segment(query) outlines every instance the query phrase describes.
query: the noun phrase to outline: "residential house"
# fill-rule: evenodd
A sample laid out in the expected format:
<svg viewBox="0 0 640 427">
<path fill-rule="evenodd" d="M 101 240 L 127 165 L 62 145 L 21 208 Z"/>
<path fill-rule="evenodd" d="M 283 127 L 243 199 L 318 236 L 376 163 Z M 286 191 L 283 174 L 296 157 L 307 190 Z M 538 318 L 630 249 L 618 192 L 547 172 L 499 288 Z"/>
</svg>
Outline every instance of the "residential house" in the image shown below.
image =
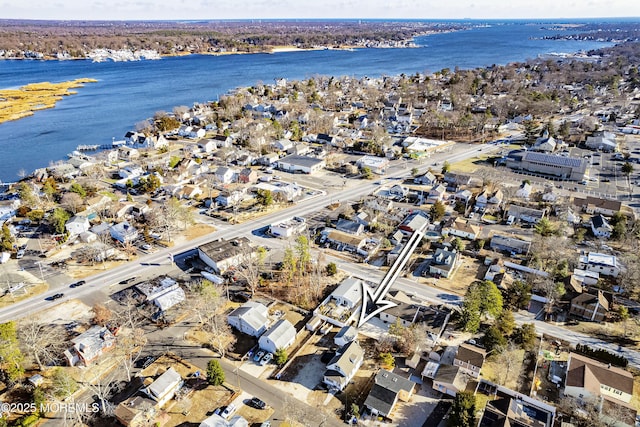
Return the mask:
<svg viewBox="0 0 640 427">
<path fill-rule="evenodd" d="M 488 401 L 479 422 L 478 427 L 553 427 L 556 414 L 556 410 L 555 406 L 527 396 L 504 387 L 492 384 L 482 380 L 478 388 L 485 390 L 494 397 Z"/>
<path fill-rule="evenodd" d="M 390 419 L 398 400 L 408 402 L 413 394 L 416 384 L 412 381 L 382 368 L 375 376 L 374 383 L 363 405 L 370 411 L 373 416 L 381 416 Z"/>
<path fill-rule="evenodd" d="M 258 174 L 257 173 L 254 169 L 249 168 L 245 168 L 240 171 L 238 178 L 238 181 L 242 183 L 253 183 L 257 182 L 258 178 Z"/>
<path fill-rule="evenodd" d="M 265 166 L 272 166 L 276 164 L 276 163 L 279 159 L 279 157 L 277 153 L 268 153 L 256 159 L 256 163 Z"/>
<path fill-rule="evenodd" d="M 125 146 L 123 146 L 118 148 L 118 157 L 120 160 L 127 161 L 133 161 L 139 159 L 140 155 L 139 151 L 136 149 L 131 147 Z"/>
<path fill-rule="evenodd" d="M 363 249 L 367 242 L 366 236 L 361 236 L 349 234 L 332 228 L 326 228 L 321 232 L 322 236 L 321 241 L 329 243 L 333 249 L 341 251 L 347 251 L 353 253 L 359 253 Z"/>
<path fill-rule="evenodd" d="M 525 200 L 529 200 L 532 190 L 532 185 L 526 182 L 523 182 L 518 189 L 515 194 L 516 198 L 524 199 Z"/>
<path fill-rule="evenodd" d="M 573 202 L 574 206 L 580 207 L 583 212 L 590 214 L 599 214 L 607 216 L 612 216 L 621 211 L 622 209 L 622 202 L 615 200 L 606 199 L 590 196 L 586 196 L 586 198 L 582 198 L 574 197 Z"/>
<path fill-rule="evenodd" d="M 350 325 L 341 328 L 339 332 L 335 335 L 334 339 L 334 343 L 339 347 L 343 347 L 356 339 L 358 334 L 358 330 L 354 327 Z"/>
<path fill-rule="evenodd" d="M 223 135 L 215 135 L 212 139 L 214 140 L 216 144 L 218 149 L 223 148 L 227 148 L 232 146 L 233 141 L 231 137 Z"/>
<path fill-rule="evenodd" d="M 130 243 L 134 241 L 138 238 L 139 234 L 137 229 L 129 224 L 127 221 L 125 221 L 114 225 L 110 227 L 109 231 L 112 238 L 118 241 L 123 244 Z"/>
<path fill-rule="evenodd" d="M 580 401 L 586 402 L 591 399 L 606 398 L 626 403 L 630 403 L 633 393 L 633 386 L 634 382 L 632 374 L 624 369 L 606 364 L 576 353 L 570 352 L 567 363 L 567 374 L 565 380 L 565 384 L 564 395 L 572 397 Z"/>
<path fill-rule="evenodd" d="M 509 236 L 497 235 L 493 235 L 489 245 L 491 249 L 496 251 L 513 253 L 520 254 L 527 254 L 531 247 L 531 241 Z"/>
<path fill-rule="evenodd" d="M 243 201 L 246 195 L 244 189 L 237 189 L 233 190 L 229 190 L 221 191 L 215 200 L 218 205 L 223 207 L 234 206 L 238 205 L 239 203 Z"/>
<path fill-rule="evenodd" d="M 502 203 L 504 195 L 501 189 L 491 192 L 485 189 L 481 194 L 477 196 L 475 206 L 481 209 L 494 210 L 498 209 Z"/>
<path fill-rule="evenodd" d="M 410 234 L 426 226 L 429 222 L 428 214 L 422 211 L 416 210 L 407 216 L 403 221 L 398 227 L 399 229 L 407 234 Z"/>
<path fill-rule="evenodd" d="M 534 151 L 550 153 L 555 152 L 557 145 L 556 139 L 549 135 L 548 130 L 545 130 L 542 136 L 537 138 L 533 145 L 532 150 Z"/>
<path fill-rule="evenodd" d="M 426 202 L 432 204 L 438 202 L 436 201 L 441 201 L 445 198 L 446 194 L 446 189 L 445 185 L 441 184 L 438 184 L 431 188 L 428 193 L 427 197 Z"/>
<path fill-rule="evenodd" d="M 445 225 L 442 230 L 442 235 L 450 235 L 470 240 L 475 240 L 479 235 L 481 231 L 480 227 L 471 224 L 467 221 L 457 218 L 448 221 Z"/>
<path fill-rule="evenodd" d="M 291 140 L 285 139 L 281 139 L 276 141 L 271 144 L 274 149 L 278 151 L 285 152 L 294 146 L 294 144 Z"/>
<path fill-rule="evenodd" d="M 453 199 L 460 202 L 464 203 L 466 208 L 473 197 L 473 193 L 470 190 L 464 189 L 457 192 L 453 195 Z"/>
<path fill-rule="evenodd" d="M 452 172 L 447 172 L 444 176 L 444 180 L 448 185 L 448 187 L 456 188 L 462 186 L 467 186 L 471 184 L 472 178 L 470 175 Z"/>
<path fill-rule="evenodd" d="M 177 194 L 179 198 L 190 199 L 195 199 L 202 195 L 203 193 L 202 189 L 199 186 L 195 185 L 186 185 L 182 187 L 182 188 Z"/>
<path fill-rule="evenodd" d="M 218 147 L 216 141 L 211 139 L 202 139 L 197 144 L 200 149 L 206 154 L 210 154 L 216 151 Z"/>
<path fill-rule="evenodd" d="M 144 427 L 155 424 L 157 422 L 157 418 L 160 414 L 155 401 L 143 396 L 137 395 L 120 403 L 116 408 L 114 412 L 115 417 L 123 426 L 132 427 Z"/>
<path fill-rule="evenodd" d="M 388 195 L 393 198 L 398 199 L 402 199 L 406 197 L 409 193 L 409 189 L 406 187 L 399 184 L 394 184 L 388 191 Z"/>
<path fill-rule="evenodd" d="M 170 367 L 161 375 L 157 378 L 142 391 L 151 399 L 155 401 L 158 408 L 162 408 L 166 403 L 174 397 L 176 393 L 182 386 L 184 382 L 179 373 L 171 367 Z"/>
<path fill-rule="evenodd" d="M 523 222 L 532 223 L 538 223 L 541 219 L 545 217 L 546 213 L 545 209 L 538 209 L 521 206 L 510 204 L 507 210 L 507 218 L 512 217 L 516 220 Z"/>
<path fill-rule="evenodd" d="M 429 273 L 440 277 L 451 278 L 454 274 L 459 254 L 455 250 L 451 251 L 442 248 L 438 248 L 434 254 L 432 263 L 429 266 Z"/>
<path fill-rule="evenodd" d="M 414 184 L 427 185 L 433 186 L 437 182 L 437 178 L 436 177 L 432 172 L 428 171 L 424 174 L 416 177 L 413 179 Z"/>
<path fill-rule="evenodd" d="M 209 417 L 202 421 L 199 425 L 199 427 L 249 427 L 249 422 L 243 417 L 239 415 L 235 415 L 227 420 L 220 415 L 215 413 Z"/>
<path fill-rule="evenodd" d="M 71 339 L 72 347 L 66 350 L 64 354 L 70 366 L 74 366 L 78 365 L 87 366 L 98 359 L 103 354 L 109 351 L 115 346 L 116 338 L 108 328 L 95 325 L 77 337 Z"/>
<path fill-rule="evenodd" d="M 235 160 L 235 164 L 239 166 L 250 166 L 253 162 L 254 158 L 251 154 L 244 152 L 237 156 Z"/>
<path fill-rule="evenodd" d="M 243 333 L 256 337 L 262 335 L 267 329 L 270 324 L 267 307 L 260 303 L 250 301 L 235 309 L 227 315 L 227 320 L 230 325 Z"/>
<path fill-rule="evenodd" d="M 280 159 L 276 163 L 279 169 L 292 173 L 301 172 L 299 173 L 311 174 L 323 169 L 326 165 L 325 160 L 306 156 L 293 155 L 289 155 Z"/>
<path fill-rule="evenodd" d="M 613 227 L 611 226 L 603 215 L 599 214 L 591 217 L 590 221 L 591 225 L 591 229 L 595 237 L 600 237 L 607 239 L 611 237 L 613 231 Z"/>
<path fill-rule="evenodd" d="M 306 231 L 307 225 L 305 219 L 301 217 L 293 217 L 293 218 L 277 223 L 271 224 L 269 227 L 269 233 L 275 237 L 284 238 L 289 238 L 293 236 L 298 235 Z"/>
<path fill-rule="evenodd" d="M 83 233 L 89 231 L 90 225 L 88 218 L 84 216 L 75 215 L 75 216 L 69 219 L 65 224 L 65 228 L 67 232 L 71 235 L 75 235 L 77 236 Z"/>
<path fill-rule="evenodd" d="M 356 373 L 362 364 L 364 359 L 364 352 L 356 339 L 336 352 L 335 356 L 329 363 L 323 377 L 323 382 L 331 389 L 344 390 Z"/>
<path fill-rule="evenodd" d="M 285 349 L 292 345 L 295 341 L 296 337 L 296 331 L 293 325 L 287 319 L 280 319 L 263 334 L 259 338 L 258 343 L 260 348 L 269 352 L 274 353 L 280 348 Z"/>
<path fill-rule="evenodd" d="M 224 184 L 229 184 L 234 182 L 237 180 L 237 176 L 239 175 L 237 171 L 231 168 L 221 166 L 216 169 L 214 173 L 215 178 L 219 183 Z"/>
<path fill-rule="evenodd" d="M 487 354 L 485 350 L 467 343 L 463 343 L 458 348 L 458 350 L 452 365 L 460 367 L 463 372 L 475 379 L 479 377 L 481 369 L 484 363 Z"/>
<path fill-rule="evenodd" d="M 350 277 L 343 280 L 337 288 L 314 310 L 314 314 L 326 321 L 334 325 L 341 327 L 345 326 L 351 322 L 359 311 L 362 299 L 362 290 L 363 284 L 362 280 L 352 277 Z"/>
<path fill-rule="evenodd" d="M 587 320 L 600 322 L 604 321 L 611 307 L 611 297 L 609 293 L 608 297 L 602 290 L 596 290 L 595 294 L 587 293 L 582 293 L 572 299 L 571 300 L 571 305 L 569 314 Z"/>
<path fill-rule="evenodd" d="M 161 311 L 165 311 L 185 300 L 185 295 L 184 291 L 177 282 L 169 277 L 165 277 L 159 280 L 157 279 L 136 284 L 135 287 L 138 292 L 145 297 L 145 301 L 156 305 Z"/>
<path fill-rule="evenodd" d="M 463 369 L 459 366 L 447 365 L 440 365 L 433 379 L 433 389 L 447 395 L 455 397 L 456 394 L 460 391 L 465 391 L 469 379 L 469 375 L 465 373 Z"/>
<path fill-rule="evenodd" d="M 240 237 L 232 240 L 219 239 L 202 245 L 198 247 L 198 256 L 203 262 L 217 273 L 223 273 L 231 267 L 237 265 L 242 262 L 243 258 L 247 256 L 253 256 L 254 250 L 251 246 L 248 238 L 244 237 Z"/>
<path fill-rule="evenodd" d="M 620 267 L 618 263 L 616 255 L 611 255 L 593 252 L 589 252 L 588 254 L 580 256 L 578 268 L 581 269 L 593 272 L 597 272 L 602 275 L 614 277 L 618 276 L 620 272 Z"/>
<path fill-rule="evenodd" d="M 335 227 L 336 229 L 345 233 L 356 235 L 361 235 L 364 231 L 364 225 L 355 221 L 347 220 L 349 219 L 339 218 L 337 222 Z"/>
</svg>

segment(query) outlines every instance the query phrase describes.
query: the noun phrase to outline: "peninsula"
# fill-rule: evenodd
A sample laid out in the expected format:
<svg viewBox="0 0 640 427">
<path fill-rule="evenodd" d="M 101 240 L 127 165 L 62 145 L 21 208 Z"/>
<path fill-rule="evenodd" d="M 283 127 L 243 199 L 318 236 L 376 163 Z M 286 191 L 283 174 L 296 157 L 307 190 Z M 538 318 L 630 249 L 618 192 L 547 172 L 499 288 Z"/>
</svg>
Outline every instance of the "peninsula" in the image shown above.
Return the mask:
<svg viewBox="0 0 640 427">
<path fill-rule="evenodd" d="M 96 82 L 98 80 L 87 78 L 82 78 L 70 81 L 55 83 L 45 82 L 28 84 L 17 89 L 0 89 L 0 123 L 20 119 L 34 114 L 35 111 L 44 109 L 53 108 L 56 104 L 64 96 L 75 94 L 71 89 L 81 87 L 86 83 Z"/>
</svg>

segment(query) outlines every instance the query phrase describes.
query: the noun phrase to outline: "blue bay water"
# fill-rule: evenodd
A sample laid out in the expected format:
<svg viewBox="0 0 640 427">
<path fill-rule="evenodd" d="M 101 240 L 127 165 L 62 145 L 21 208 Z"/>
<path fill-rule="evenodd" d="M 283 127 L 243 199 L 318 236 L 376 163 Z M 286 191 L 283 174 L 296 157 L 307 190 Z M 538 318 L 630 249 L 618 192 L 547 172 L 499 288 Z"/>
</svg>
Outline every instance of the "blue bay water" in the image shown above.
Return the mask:
<svg viewBox="0 0 640 427">
<path fill-rule="evenodd" d="M 304 79 L 317 75 L 352 76 L 356 77 L 424 73 L 457 66 L 464 69 L 525 60 L 547 53 L 556 52 L 568 53 L 598 48 L 608 44 L 595 42 L 544 40 L 539 38 L 556 32 L 541 29 L 542 25 L 523 22 L 494 23 L 489 26 L 463 31 L 419 37 L 415 40 L 420 47 L 408 49 L 361 49 L 353 51 L 329 50 L 265 54 L 215 56 L 201 55 L 167 58 L 156 61 L 94 63 L 87 61 L 0 61 L 0 88 L 18 87 L 25 84 L 44 81 L 57 82 L 87 77 L 99 80 L 74 90 L 78 93 L 64 98 L 52 109 L 37 112 L 32 116 L 17 121 L 0 124 L 0 181 L 15 181 L 21 168 L 28 173 L 53 161 L 62 159 L 80 144 L 108 144 L 114 139 L 120 139 L 140 121 L 150 117 L 158 110 L 170 111 L 176 106 L 214 100 L 235 87 L 252 85 L 258 82 L 273 83 L 275 78 Z"/>
</svg>

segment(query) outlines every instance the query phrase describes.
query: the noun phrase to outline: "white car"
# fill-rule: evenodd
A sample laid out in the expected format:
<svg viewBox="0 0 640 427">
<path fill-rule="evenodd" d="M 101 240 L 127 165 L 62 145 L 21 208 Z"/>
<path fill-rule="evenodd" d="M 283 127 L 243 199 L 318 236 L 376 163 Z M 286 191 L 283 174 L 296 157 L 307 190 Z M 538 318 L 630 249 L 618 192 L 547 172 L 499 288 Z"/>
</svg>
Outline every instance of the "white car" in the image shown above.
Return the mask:
<svg viewBox="0 0 640 427">
<path fill-rule="evenodd" d="M 232 403 L 231 403 L 224 409 L 220 415 L 222 418 L 227 419 L 234 413 L 235 413 L 237 409 L 235 405 Z"/>
</svg>

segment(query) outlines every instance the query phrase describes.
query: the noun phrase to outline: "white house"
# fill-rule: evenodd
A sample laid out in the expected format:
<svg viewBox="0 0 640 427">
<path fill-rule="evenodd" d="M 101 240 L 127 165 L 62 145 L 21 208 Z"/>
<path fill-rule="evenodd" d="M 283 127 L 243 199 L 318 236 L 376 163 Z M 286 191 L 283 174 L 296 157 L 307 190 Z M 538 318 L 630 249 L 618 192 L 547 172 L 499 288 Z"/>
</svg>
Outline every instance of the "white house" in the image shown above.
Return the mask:
<svg viewBox="0 0 640 427">
<path fill-rule="evenodd" d="M 258 343 L 260 348 L 269 352 L 274 353 L 280 348 L 286 349 L 294 343 L 296 338 L 296 331 L 293 325 L 287 319 L 281 319 L 270 328 L 259 338 Z"/>
<path fill-rule="evenodd" d="M 239 331 L 252 336 L 257 337 L 263 334 L 267 329 L 269 325 L 268 308 L 262 304 L 250 301 L 233 310 L 227 317 L 228 323 Z"/>
<path fill-rule="evenodd" d="M 331 293 L 330 297 L 335 301 L 337 305 L 353 308 L 359 304 L 362 298 L 361 283 L 360 279 L 354 277 L 350 277 L 343 280 L 339 286 Z"/>
<path fill-rule="evenodd" d="M 570 353 L 567 363 L 567 371 L 564 394 L 575 398 L 581 401 L 587 401 L 591 398 L 608 398 L 628 403 L 631 401 L 634 383 L 632 374 L 623 369 L 602 363 L 582 355 L 575 353 Z"/>
<path fill-rule="evenodd" d="M 353 341 L 357 338 L 358 332 L 355 327 L 348 325 L 350 326 L 345 326 L 341 328 L 334 338 L 334 342 L 337 346 L 342 347 Z"/>
<path fill-rule="evenodd" d="M 128 243 L 133 241 L 137 239 L 139 234 L 137 229 L 129 224 L 127 221 L 126 221 L 113 225 L 109 230 L 110 234 L 113 239 L 117 240 L 122 243 Z"/>
<path fill-rule="evenodd" d="M 613 227 L 609 224 L 605 217 L 601 215 L 596 215 L 591 218 L 591 227 L 593 234 L 597 237 L 610 238 L 613 231 Z"/>
<path fill-rule="evenodd" d="M 328 387 L 333 389 L 342 390 L 347 386 L 362 364 L 364 359 L 364 351 L 360 346 L 356 339 L 338 351 L 334 357 L 329 363 L 323 377 L 323 381 Z"/>
<path fill-rule="evenodd" d="M 235 170 L 231 168 L 221 166 L 217 168 L 214 174 L 215 177 L 218 182 L 223 184 L 227 184 L 231 183 L 235 181 L 239 173 Z"/>
<path fill-rule="evenodd" d="M 184 382 L 179 373 L 171 367 L 167 370 L 148 386 L 143 389 L 144 393 L 156 402 L 157 407 L 161 408 L 170 400 L 174 397 L 176 393 L 182 386 Z"/>
<path fill-rule="evenodd" d="M 442 277 L 448 278 L 452 277 L 452 276 L 455 271 L 456 264 L 458 259 L 458 253 L 455 251 L 450 251 L 440 248 L 439 247 L 433 257 L 433 261 L 429 268 L 430 274 L 435 275 Z"/>
<path fill-rule="evenodd" d="M 579 256 L 579 264 L 577 268 L 598 273 L 607 276 L 617 277 L 620 272 L 620 267 L 617 261 L 617 257 L 613 255 L 591 252 L 586 255 Z"/>
<path fill-rule="evenodd" d="M 81 216 L 76 215 L 68 220 L 65 224 L 65 228 L 67 232 L 71 235 L 79 235 L 89 230 L 90 226 L 89 222 L 87 217 Z"/>
<path fill-rule="evenodd" d="M 475 240 L 479 236 L 480 232 L 480 227 L 471 224 L 467 221 L 461 220 L 457 218 L 450 224 L 448 224 L 443 227 L 442 232 L 443 235 L 451 235 L 462 238 L 471 240 Z"/>
<path fill-rule="evenodd" d="M 293 217 L 291 219 L 277 223 L 271 224 L 269 227 L 269 233 L 275 237 L 284 238 L 288 238 L 293 236 L 298 235 L 306 230 L 306 222 L 304 218 L 298 217 Z"/>
</svg>

